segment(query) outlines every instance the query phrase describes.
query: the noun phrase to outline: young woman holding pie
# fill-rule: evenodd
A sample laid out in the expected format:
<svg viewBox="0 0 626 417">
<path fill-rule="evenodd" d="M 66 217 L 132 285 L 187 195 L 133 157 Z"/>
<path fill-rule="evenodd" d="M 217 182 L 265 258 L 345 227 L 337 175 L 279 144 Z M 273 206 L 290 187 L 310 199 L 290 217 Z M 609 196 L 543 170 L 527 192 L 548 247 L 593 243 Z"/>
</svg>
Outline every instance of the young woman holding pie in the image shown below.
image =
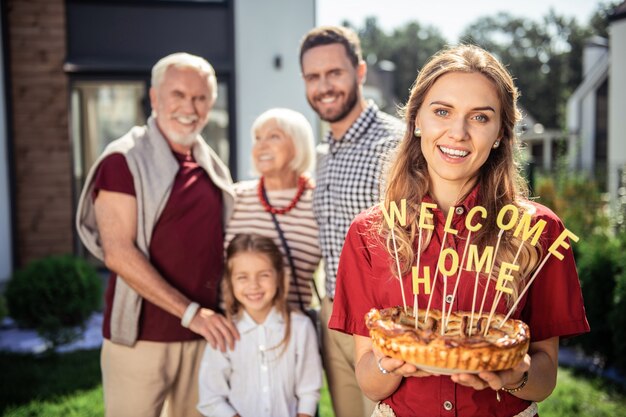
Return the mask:
<svg viewBox="0 0 626 417">
<path fill-rule="evenodd" d="M 235 186 L 235 209 L 226 229 L 225 246 L 229 244 L 235 235 L 243 233 L 252 233 L 271 238 L 280 249 L 284 256 L 285 271 L 290 280 L 288 299 L 289 305 L 297 310 L 304 311 L 310 306 L 312 295 L 312 278 L 321 258 L 321 253 L 318 241 L 318 229 L 312 210 L 313 183 L 309 174 L 315 158 L 312 128 L 305 116 L 298 112 L 283 108 L 273 108 L 261 114 L 254 122 L 251 129 L 253 143 L 252 156 L 254 168 L 260 175 L 260 179 L 238 182 Z"/>
<path fill-rule="evenodd" d="M 329 327 L 354 335 L 356 344 L 356 375 L 362 389 L 371 399 L 380 401 L 374 416 L 476 416 L 531 416 L 536 414 L 536 403 L 549 396 L 556 384 L 559 338 L 577 335 L 589 331 L 572 251 L 564 250 L 562 260 L 552 256 L 538 269 L 550 246 L 564 229 L 562 222 L 548 208 L 529 200 L 526 185 L 519 173 L 515 158 L 518 144 L 515 131 L 520 115 L 517 105 L 518 92 L 509 73 L 491 54 L 476 46 L 460 46 L 441 51 L 430 59 L 418 76 L 405 109 L 407 131 L 389 171 L 383 204 L 387 207 L 406 198 L 406 227 L 394 222 L 393 236 L 379 206 L 363 212 L 355 219 L 346 238 L 337 276 L 337 291 Z M 496 217 L 505 205 L 513 205 L 519 212 L 531 214 L 533 224 L 543 219 L 547 223 L 536 246 L 511 233 L 504 233 L 494 257 L 494 269 L 486 293 L 486 309 L 490 309 L 496 295 L 494 282 L 502 262 L 516 263 L 520 268 L 514 275 L 511 295 L 505 294 L 496 305 L 495 313 L 507 314 L 521 293 L 521 298 L 511 317 L 525 322 L 530 329 L 530 346 L 522 361 L 513 368 L 494 372 L 435 374 L 398 359 L 386 356 L 374 347 L 364 320 L 365 314 L 372 308 L 382 309 L 403 304 L 398 277 L 402 280 L 406 298 L 412 307 L 412 267 L 418 264 L 431 267 L 432 309 L 459 312 L 477 310 L 474 294 L 475 271 L 460 270 L 457 295 L 451 297 L 457 278 L 456 274 L 447 278 L 447 291 L 444 295 L 443 276 L 434 274 L 442 247 L 455 249 L 461 258 L 469 237 L 465 222 L 468 212 L 477 206 L 485 207 L 486 218 L 480 218 L 482 227 L 471 235 L 471 243 L 482 249 L 496 246 L 499 232 Z M 428 219 L 421 219 L 433 229 L 418 228 L 422 203 L 435 204 Z M 418 307 L 425 310 L 431 296 L 421 292 L 418 296 Z M 528 291 L 522 294 L 526 281 L 536 270 L 540 270 Z M 482 295 L 488 274 L 480 274 L 478 294 Z M 458 234 L 444 232 L 446 219 Z"/>
</svg>

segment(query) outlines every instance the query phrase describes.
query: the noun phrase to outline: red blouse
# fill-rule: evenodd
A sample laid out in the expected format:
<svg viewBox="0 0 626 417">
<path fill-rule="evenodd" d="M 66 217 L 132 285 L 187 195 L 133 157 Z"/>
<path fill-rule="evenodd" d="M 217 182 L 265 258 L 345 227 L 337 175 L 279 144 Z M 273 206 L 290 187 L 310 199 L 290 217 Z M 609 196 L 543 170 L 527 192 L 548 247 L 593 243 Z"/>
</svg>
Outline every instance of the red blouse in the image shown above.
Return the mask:
<svg viewBox="0 0 626 417">
<path fill-rule="evenodd" d="M 356 217 L 348 233 L 341 256 L 337 278 L 337 286 L 329 328 L 352 334 L 370 336 L 363 320 L 370 308 L 383 308 L 402 304 L 400 285 L 390 271 L 397 267 L 378 237 L 373 235 L 371 225 L 381 214 L 379 209 L 364 212 Z M 562 261 L 551 255 L 512 316 L 529 324 L 532 342 L 544 340 L 555 336 L 562 337 L 574 336 L 589 331 L 572 250 L 559 249 L 564 256 Z M 447 376 L 432 376 L 421 378 L 413 377 L 405 378 L 395 392 L 383 401 L 393 409 L 397 416 L 473 416 L 478 415 L 513 416 L 528 407 L 530 403 L 501 391 L 501 402 L 497 401 L 495 391 L 488 389 L 478 391 L 455 383 Z M 430 243 L 421 254 L 419 267 L 431 266 L 431 289 L 444 234 L 444 226 L 447 214 L 438 209 L 432 209 L 435 228 Z M 462 257 L 468 232 L 465 226 L 466 213 L 476 205 L 477 188 L 455 210 L 452 227 L 458 231 L 457 235 L 447 234 L 445 248 L 452 247 Z M 548 253 L 547 249 L 565 228 L 556 215 L 546 207 L 532 203 L 537 208 L 533 220 L 544 219 L 547 223 L 539 241 L 543 248 L 543 256 Z M 452 311 L 471 311 L 476 272 L 462 271 L 457 293 Z M 431 309 L 441 309 L 444 298 L 443 276 L 439 272 L 433 293 Z M 402 277 L 407 304 L 413 305 L 411 273 Z M 493 280 L 489 287 L 485 309 L 490 309 L 495 295 Z M 417 297 L 420 310 L 426 308 L 430 296 L 422 293 Z M 447 295 L 452 293 L 456 280 L 456 273 L 447 278 Z M 496 311 L 507 314 L 506 300 L 503 296 Z M 476 305 L 480 305 L 485 276 L 479 284 Z M 433 202 L 428 196 L 424 201 Z M 446 310 L 450 307 L 446 301 Z"/>
</svg>

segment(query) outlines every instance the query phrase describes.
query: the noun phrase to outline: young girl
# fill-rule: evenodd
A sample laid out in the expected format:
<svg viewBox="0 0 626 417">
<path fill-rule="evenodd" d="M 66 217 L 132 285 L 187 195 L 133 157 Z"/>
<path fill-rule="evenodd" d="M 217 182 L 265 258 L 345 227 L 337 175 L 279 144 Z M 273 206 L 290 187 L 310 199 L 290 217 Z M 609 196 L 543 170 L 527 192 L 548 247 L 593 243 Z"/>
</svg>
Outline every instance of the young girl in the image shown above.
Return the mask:
<svg viewBox="0 0 626 417">
<path fill-rule="evenodd" d="M 309 318 L 298 312 L 291 312 L 286 301 L 288 290 L 284 272 L 282 254 L 270 238 L 249 234 L 238 234 L 231 242 L 226 251 L 226 271 L 221 285 L 227 317 L 235 322 L 241 337 L 232 351 L 222 352 L 207 346 L 201 363 L 199 381 L 199 410 L 204 416 L 219 417 L 248 417 L 269 416 L 300 417 L 313 416 L 316 410 L 322 379 L 322 370 L 315 330 Z"/>
<path fill-rule="evenodd" d="M 330 328 L 353 334 L 355 339 L 356 375 L 362 389 L 371 399 L 381 401 L 375 412 L 379 416 L 534 416 L 537 411 L 536 403 L 548 397 L 556 385 L 559 340 L 589 331 L 572 251 L 564 249 L 562 261 L 553 256 L 539 269 L 539 263 L 565 227 L 552 211 L 530 200 L 514 160 L 517 143 L 514 127 L 520 116 L 516 103 L 518 93 L 506 68 L 489 53 L 475 46 L 461 46 L 445 50 L 434 56 L 419 73 L 405 110 L 407 129 L 386 182 L 385 205 L 406 199 L 406 227 L 395 223 L 392 236 L 379 208 L 358 215 L 348 232 L 341 256 Z M 506 314 L 531 273 L 539 271 L 529 290 L 521 297 L 512 317 L 526 322 L 530 328 L 531 339 L 528 353 L 516 368 L 496 372 L 462 373 L 450 376 L 435 375 L 408 363 L 384 355 L 373 346 L 363 319 L 369 308 L 384 308 L 403 304 L 398 278 L 402 280 L 406 295 L 412 299 L 412 268 L 417 262 L 435 272 L 442 247 L 462 252 L 470 235 L 465 221 L 473 207 L 483 206 L 486 216 L 480 223 L 484 226 L 471 237 L 471 242 L 481 248 L 495 246 L 498 235 L 496 216 L 506 204 L 532 216 L 533 223 L 543 221 L 547 225 L 536 247 L 510 234 L 503 238 L 495 258 L 494 269 L 506 262 L 513 262 L 521 244 L 512 294 L 495 303 L 495 286 L 492 281 L 487 288 L 487 307 L 495 304 L 496 312 Z M 433 306 L 459 311 L 473 311 L 474 272 L 462 270 L 458 279 L 457 297 L 448 298 L 457 276 L 449 276 L 447 294 L 441 281 L 434 288 L 435 276 L 430 275 Z M 422 291 L 418 296 L 418 305 L 423 309 L 431 298 Z M 432 214 L 420 218 L 424 202 L 433 207 Z M 422 236 L 418 229 L 420 219 L 431 226 Z M 447 217 L 456 232 L 446 234 Z M 486 285 L 484 275 L 480 289 Z M 396 256 L 401 266 L 396 269 Z M 397 242 L 397 252 L 392 241 Z"/>
</svg>

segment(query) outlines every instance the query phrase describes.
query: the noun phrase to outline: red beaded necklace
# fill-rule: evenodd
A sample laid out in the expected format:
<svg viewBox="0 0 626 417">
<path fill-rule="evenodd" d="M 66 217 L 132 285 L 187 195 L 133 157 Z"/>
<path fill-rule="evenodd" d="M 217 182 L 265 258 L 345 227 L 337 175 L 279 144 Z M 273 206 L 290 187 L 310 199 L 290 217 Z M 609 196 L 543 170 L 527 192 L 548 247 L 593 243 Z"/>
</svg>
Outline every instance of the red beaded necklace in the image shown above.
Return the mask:
<svg viewBox="0 0 626 417">
<path fill-rule="evenodd" d="M 297 189 L 296 195 L 286 207 L 282 208 L 278 208 L 272 207 L 265 197 L 264 193 L 265 189 L 264 182 L 264 177 L 260 178 L 257 191 L 258 197 L 265 211 L 270 213 L 277 214 L 285 214 L 292 210 L 296 205 L 300 199 L 306 187 L 308 181 L 306 177 L 300 176 L 298 180 Z"/>
</svg>

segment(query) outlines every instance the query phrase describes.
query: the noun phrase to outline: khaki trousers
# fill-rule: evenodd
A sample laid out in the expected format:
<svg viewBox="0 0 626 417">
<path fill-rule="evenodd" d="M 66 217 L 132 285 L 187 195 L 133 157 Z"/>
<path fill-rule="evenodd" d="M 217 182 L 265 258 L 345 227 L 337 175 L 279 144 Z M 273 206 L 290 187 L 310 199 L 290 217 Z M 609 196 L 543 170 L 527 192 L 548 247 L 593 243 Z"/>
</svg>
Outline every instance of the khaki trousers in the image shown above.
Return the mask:
<svg viewBox="0 0 626 417">
<path fill-rule="evenodd" d="M 132 347 L 117 344 L 105 339 L 102 347 L 101 358 L 105 411 L 106 417 L 157 417 L 161 416 L 174 417 L 202 416 L 196 409 L 198 401 L 198 376 L 199 366 L 206 343 L 204 339 L 195 341 L 166 343 L 139 341 Z"/>
<path fill-rule="evenodd" d="M 322 331 L 322 355 L 334 411 L 336 417 L 370 417 L 376 404 L 366 397 L 362 392 L 356 380 L 354 358 L 354 341 L 353 336 L 329 329 L 327 325 L 332 311 L 332 301 L 327 297 L 323 298 L 320 316 Z"/>
</svg>

